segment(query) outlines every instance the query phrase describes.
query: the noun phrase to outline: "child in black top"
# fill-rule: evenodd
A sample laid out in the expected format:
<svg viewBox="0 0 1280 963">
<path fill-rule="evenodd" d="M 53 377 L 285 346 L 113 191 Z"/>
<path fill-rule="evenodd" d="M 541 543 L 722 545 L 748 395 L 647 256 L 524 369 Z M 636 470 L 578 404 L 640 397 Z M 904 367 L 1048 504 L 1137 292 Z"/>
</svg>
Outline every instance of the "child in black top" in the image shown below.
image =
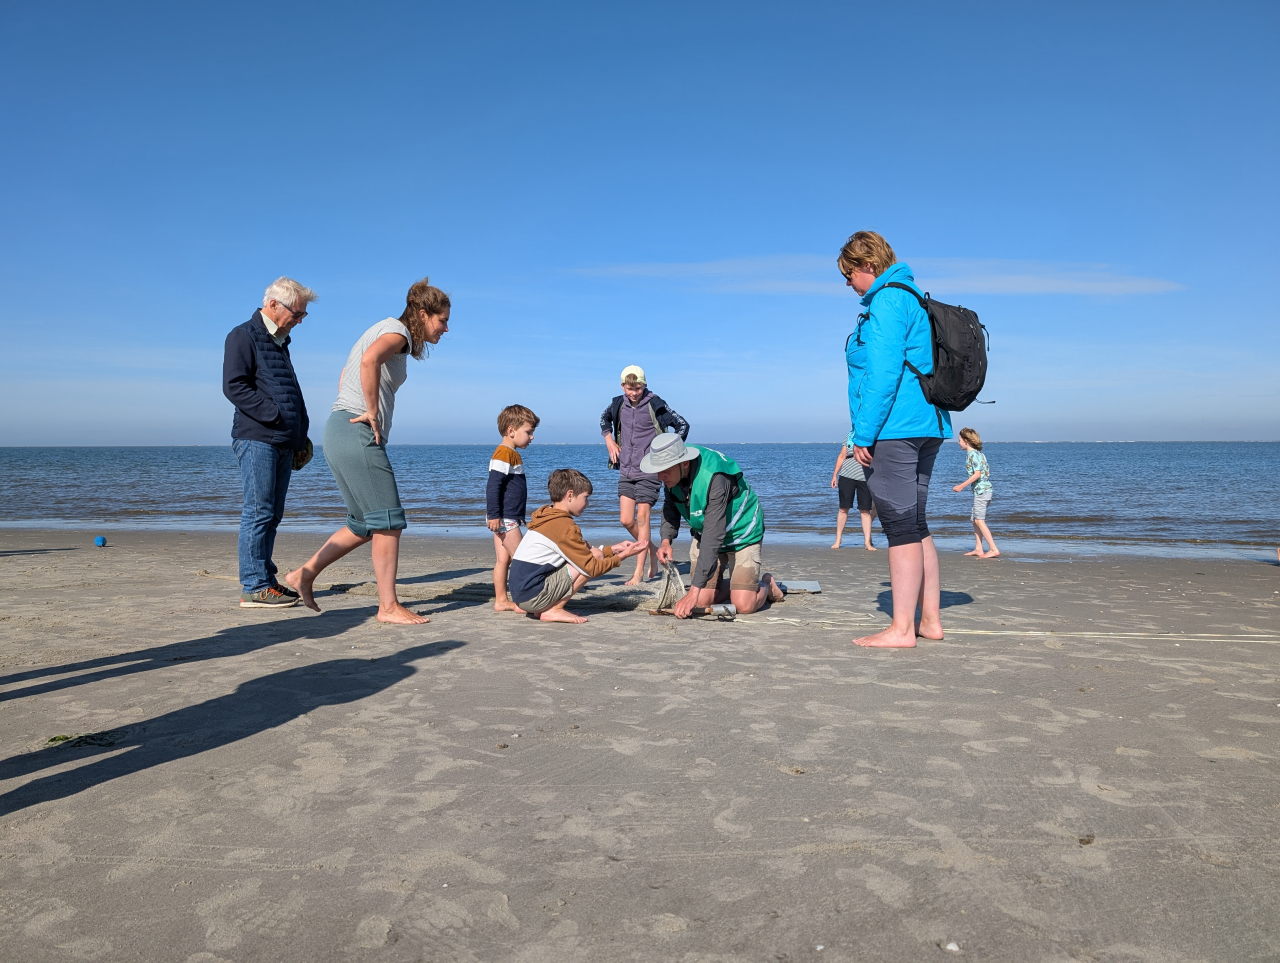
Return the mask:
<svg viewBox="0 0 1280 963">
<path fill-rule="evenodd" d="M 511 559 L 521 539 L 521 527 L 525 521 L 527 485 L 522 458 L 517 450 L 527 447 L 532 440 L 540 419 L 528 408 L 521 405 L 510 405 L 503 409 L 496 420 L 502 439 L 490 458 L 486 492 L 487 526 L 494 536 L 495 564 L 492 575 L 495 592 L 494 611 L 523 611 L 509 599 L 507 588 L 507 577 Z"/>
</svg>

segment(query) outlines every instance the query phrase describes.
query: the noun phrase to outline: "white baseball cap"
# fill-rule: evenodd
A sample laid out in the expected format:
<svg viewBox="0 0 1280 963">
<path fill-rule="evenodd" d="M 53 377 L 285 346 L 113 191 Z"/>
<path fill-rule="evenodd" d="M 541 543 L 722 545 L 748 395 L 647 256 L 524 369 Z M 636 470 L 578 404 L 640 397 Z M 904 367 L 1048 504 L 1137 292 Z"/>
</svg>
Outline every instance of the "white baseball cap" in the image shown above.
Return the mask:
<svg viewBox="0 0 1280 963">
<path fill-rule="evenodd" d="M 636 365 L 629 365 L 622 370 L 620 377 L 620 382 L 624 385 L 632 384 L 647 385 L 647 381 L 644 370 L 640 367 Z"/>
</svg>

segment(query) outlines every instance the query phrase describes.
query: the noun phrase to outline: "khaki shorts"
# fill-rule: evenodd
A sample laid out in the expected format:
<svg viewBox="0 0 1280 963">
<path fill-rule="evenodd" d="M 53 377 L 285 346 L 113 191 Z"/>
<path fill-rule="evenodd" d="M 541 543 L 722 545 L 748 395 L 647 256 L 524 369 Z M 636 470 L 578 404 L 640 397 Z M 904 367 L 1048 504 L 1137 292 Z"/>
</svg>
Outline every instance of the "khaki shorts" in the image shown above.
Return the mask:
<svg viewBox="0 0 1280 963">
<path fill-rule="evenodd" d="M 731 591 L 748 591 L 755 592 L 758 588 L 763 574 L 761 552 L 762 542 L 741 548 L 737 551 L 720 553 L 708 584 L 719 589 L 726 583 Z M 693 539 L 690 546 L 690 558 L 691 570 L 696 568 L 699 552 L 699 540 Z"/>
<path fill-rule="evenodd" d="M 574 578 L 577 573 L 571 566 L 566 563 L 546 577 L 542 592 L 532 599 L 517 603 L 521 609 L 531 614 L 539 614 L 572 595 Z"/>
</svg>

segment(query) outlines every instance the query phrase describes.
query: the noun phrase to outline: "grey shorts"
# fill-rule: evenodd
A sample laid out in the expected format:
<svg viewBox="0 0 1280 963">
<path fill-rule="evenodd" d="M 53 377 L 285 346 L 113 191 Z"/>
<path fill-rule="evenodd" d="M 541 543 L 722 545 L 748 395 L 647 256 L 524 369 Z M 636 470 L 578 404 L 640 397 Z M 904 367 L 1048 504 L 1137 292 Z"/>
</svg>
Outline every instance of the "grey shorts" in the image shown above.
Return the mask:
<svg viewBox="0 0 1280 963">
<path fill-rule="evenodd" d="M 662 487 L 661 482 L 654 478 L 633 478 L 619 477 L 618 490 L 619 497 L 629 498 L 638 503 L 653 505 L 657 503 Z"/>
<path fill-rule="evenodd" d="M 539 614 L 572 595 L 574 578 L 578 572 L 566 563 L 547 577 L 542 591 L 535 598 L 516 604 L 522 609 L 531 614 Z"/>
<path fill-rule="evenodd" d="M 974 493 L 973 504 L 971 514 L 971 520 L 981 520 L 985 521 L 988 507 L 992 499 L 993 495 L 993 491 L 988 491 L 981 494 Z"/>
<path fill-rule="evenodd" d="M 374 532 L 406 529 L 406 517 L 399 498 L 395 477 L 384 446 L 374 443 L 372 429 L 365 423 L 350 423 L 353 413 L 342 410 L 334 410 L 325 425 L 323 455 L 341 491 L 347 510 L 346 526 L 359 537 L 367 537 Z"/>
</svg>

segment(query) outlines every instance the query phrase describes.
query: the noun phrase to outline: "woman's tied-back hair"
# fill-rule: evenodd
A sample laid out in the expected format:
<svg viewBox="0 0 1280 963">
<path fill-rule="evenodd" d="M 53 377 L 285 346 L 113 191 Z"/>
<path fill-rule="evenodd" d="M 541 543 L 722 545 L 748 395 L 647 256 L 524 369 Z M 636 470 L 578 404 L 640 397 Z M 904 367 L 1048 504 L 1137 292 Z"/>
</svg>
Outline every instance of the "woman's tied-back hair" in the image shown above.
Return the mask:
<svg viewBox="0 0 1280 963">
<path fill-rule="evenodd" d="M 318 300 L 318 295 L 311 289 L 290 278 L 283 276 L 278 278 L 270 284 L 264 293 L 262 306 L 267 307 L 270 301 L 274 300 L 295 310 L 305 310 L 307 305 L 312 302 Z"/>
<path fill-rule="evenodd" d="M 410 355 L 419 361 L 424 355 L 426 347 L 426 326 L 419 313 L 419 307 L 430 315 L 443 315 L 452 307 L 449 296 L 429 283 L 429 279 L 425 277 L 412 285 L 406 296 L 406 307 L 399 319 L 410 331 L 412 340 Z"/>
<path fill-rule="evenodd" d="M 522 405 L 515 404 L 505 407 L 500 413 L 497 420 L 497 426 L 500 434 L 504 436 L 510 431 L 514 431 L 524 424 L 529 423 L 534 430 L 538 427 L 540 420 L 532 410 Z"/>
<path fill-rule="evenodd" d="M 593 490 L 591 481 L 580 471 L 570 468 L 561 468 L 553 471 L 548 480 L 548 491 L 552 501 L 557 502 L 565 498 L 570 491 L 576 494 L 591 494 Z"/>
<path fill-rule="evenodd" d="M 979 433 L 974 429 L 970 427 L 966 427 L 961 429 L 959 433 L 961 438 L 974 450 L 981 451 L 983 446 Z"/>
<path fill-rule="evenodd" d="M 892 248 L 882 236 L 873 231 L 859 231 L 850 236 L 841 250 L 837 260 L 837 265 L 841 274 L 847 278 L 854 269 L 864 270 L 878 277 L 898 260 Z"/>
</svg>

